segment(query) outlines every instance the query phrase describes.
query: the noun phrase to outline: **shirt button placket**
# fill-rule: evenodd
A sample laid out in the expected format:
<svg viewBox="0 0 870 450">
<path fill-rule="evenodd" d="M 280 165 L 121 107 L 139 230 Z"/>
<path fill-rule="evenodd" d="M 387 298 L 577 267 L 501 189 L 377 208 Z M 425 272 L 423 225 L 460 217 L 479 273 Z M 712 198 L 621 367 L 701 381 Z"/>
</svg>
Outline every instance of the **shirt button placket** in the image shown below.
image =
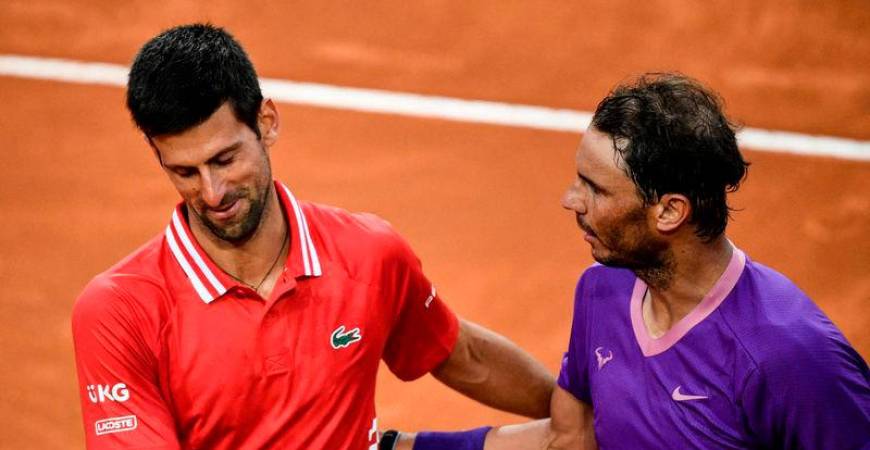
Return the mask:
<svg viewBox="0 0 870 450">
<path fill-rule="evenodd" d="M 261 375 L 265 377 L 287 373 L 290 369 L 288 365 L 288 351 L 286 344 L 282 338 L 286 324 L 282 323 L 284 316 L 281 312 L 281 310 L 273 307 L 264 312 L 264 315 L 260 325 L 259 340 L 257 344 L 260 349 L 260 354 L 263 355 L 261 363 L 262 370 Z"/>
</svg>

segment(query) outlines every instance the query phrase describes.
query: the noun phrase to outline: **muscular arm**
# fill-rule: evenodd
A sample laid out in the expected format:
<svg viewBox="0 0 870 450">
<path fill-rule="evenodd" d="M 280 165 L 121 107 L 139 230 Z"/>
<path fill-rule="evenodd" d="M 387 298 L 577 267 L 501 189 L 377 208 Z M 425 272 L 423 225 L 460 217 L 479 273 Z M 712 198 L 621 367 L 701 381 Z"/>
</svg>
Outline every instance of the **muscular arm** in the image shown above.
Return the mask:
<svg viewBox="0 0 870 450">
<path fill-rule="evenodd" d="M 484 450 L 594 450 L 598 448 L 595 439 L 593 425 L 593 411 L 591 406 L 578 400 L 573 395 L 557 386 L 553 392 L 551 404 L 551 418 L 515 425 L 493 428 L 487 435 Z M 395 450 L 412 450 L 416 434 L 403 432 Z"/>
<path fill-rule="evenodd" d="M 498 409 L 534 418 L 547 417 L 555 380 L 544 367 L 527 353 L 507 339 L 478 325 L 463 320 L 460 324 L 459 336 L 456 344 L 448 359 L 432 372 L 437 379 L 453 389 L 480 402 Z"/>
<path fill-rule="evenodd" d="M 495 428 L 487 435 L 485 450 L 588 450 L 597 449 L 593 427 L 593 418 L 591 406 L 579 401 L 566 391 L 558 387 L 553 392 L 551 412 L 552 418 L 521 424 Z"/>
</svg>

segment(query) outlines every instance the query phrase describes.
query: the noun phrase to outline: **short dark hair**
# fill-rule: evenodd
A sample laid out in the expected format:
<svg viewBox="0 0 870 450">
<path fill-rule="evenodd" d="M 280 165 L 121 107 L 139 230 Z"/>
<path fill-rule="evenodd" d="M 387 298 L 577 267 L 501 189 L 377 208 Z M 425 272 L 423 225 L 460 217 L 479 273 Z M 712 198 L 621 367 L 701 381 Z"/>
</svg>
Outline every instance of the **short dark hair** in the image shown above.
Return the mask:
<svg viewBox="0 0 870 450">
<path fill-rule="evenodd" d="M 257 119 L 263 97 L 254 67 L 242 47 L 227 31 L 209 24 L 194 24 L 176 27 L 163 32 L 146 43 L 138 53 L 130 70 L 127 94 L 127 105 L 137 126 L 149 137 L 180 133 L 204 122 L 222 105 L 228 101 L 237 119 L 249 127 L 260 137 Z"/>
<path fill-rule="evenodd" d="M 690 222 L 696 226 L 696 235 L 708 242 L 723 233 L 727 224 L 730 209 L 726 200 L 727 193 L 736 191 L 747 172 L 748 164 L 739 151 L 735 134 L 736 126 L 729 121 L 723 112 L 723 103 L 717 95 L 689 77 L 673 73 L 650 73 L 641 76 L 631 82 L 617 86 L 597 107 L 591 123 L 595 129 L 610 136 L 616 150 L 624 162 L 624 169 L 635 185 L 645 205 L 655 203 L 663 194 L 676 193 L 684 195 L 690 200 L 692 207 Z"/>
</svg>

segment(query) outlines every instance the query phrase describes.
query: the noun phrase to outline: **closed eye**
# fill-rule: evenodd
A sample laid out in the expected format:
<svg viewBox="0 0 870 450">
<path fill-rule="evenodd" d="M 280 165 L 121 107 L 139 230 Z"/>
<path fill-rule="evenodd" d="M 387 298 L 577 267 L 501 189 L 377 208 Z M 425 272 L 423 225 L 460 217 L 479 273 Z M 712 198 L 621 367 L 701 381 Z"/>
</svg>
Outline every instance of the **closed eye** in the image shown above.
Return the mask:
<svg viewBox="0 0 870 450">
<path fill-rule="evenodd" d="M 582 184 L 586 185 L 590 190 L 594 194 L 602 193 L 605 190 L 588 178 L 584 176 L 578 172 L 577 174 L 578 180 L 580 180 Z"/>
<path fill-rule="evenodd" d="M 220 166 L 225 166 L 231 164 L 234 159 L 231 155 L 231 157 L 222 158 L 215 161 L 216 164 Z"/>
<path fill-rule="evenodd" d="M 183 178 L 187 178 L 191 177 L 196 174 L 196 170 L 194 169 L 181 167 L 177 167 L 172 169 L 173 172 L 177 175 Z"/>
<path fill-rule="evenodd" d="M 230 164 L 234 161 L 236 153 L 241 145 L 241 142 L 237 142 L 237 143 L 223 150 L 219 153 L 210 159 L 209 163 L 221 166 L 226 166 Z"/>
</svg>

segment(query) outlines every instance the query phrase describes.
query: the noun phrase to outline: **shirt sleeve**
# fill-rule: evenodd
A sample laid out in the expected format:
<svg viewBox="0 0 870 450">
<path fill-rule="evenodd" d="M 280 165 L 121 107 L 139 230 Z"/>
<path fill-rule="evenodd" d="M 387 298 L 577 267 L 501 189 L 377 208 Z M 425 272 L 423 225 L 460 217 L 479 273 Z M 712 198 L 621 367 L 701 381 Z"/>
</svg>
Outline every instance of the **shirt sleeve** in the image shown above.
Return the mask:
<svg viewBox="0 0 870 450">
<path fill-rule="evenodd" d="M 458 338 L 459 326 L 458 319 L 442 300 L 435 287 L 423 274 L 421 263 L 405 241 L 394 233 L 387 245 L 389 249 L 385 259 L 383 289 L 389 296 L 394 306 L 394 321 L 386 343 L 383 358 L 390 370 L 399 378 L 406 381 L 416 379 L 429 372 L 445 361 L 452 351 Z"/>
<path fill-rule="evenodd" d="M 88 449 L 179 449 L 173 419 L 162 397 L 158 384 L 157 360 L 155 354 L 158 322 L 150 316 L 126 293 L 113 283 L 109 277 L 102 275 L 91 282 L 75 303 L 72 316 L 72 328 L 83 418 Z"/>
<path fill-rule="evenodd" d="M 841 337 L 828 336 L 822 344 L 808 343 L 806 339 L 781 338 L 776 346 L 778 351 L 773 352 L 750 374 L 741 398 L 748 427 L 759 445 L 764 448 L 781 449 L 803 448 L 808 449 L 870 449 L 870 378 L 866 361 Z"/>
<path fill-rule="evenodd" d="M 559 386 L 573 395 L 579 400 L 591 405 L 591 397 L 589 388 L 588 365 L 589 358 L 588 351 L 589 328 L 587 322 L 589 298 L 585 287 L 588 270 L 578 282 L 575 292 L 573 320 L 569 342 L 568 351 L 564 354 L 560 372 L 557 382 Z"/>
</svg>

